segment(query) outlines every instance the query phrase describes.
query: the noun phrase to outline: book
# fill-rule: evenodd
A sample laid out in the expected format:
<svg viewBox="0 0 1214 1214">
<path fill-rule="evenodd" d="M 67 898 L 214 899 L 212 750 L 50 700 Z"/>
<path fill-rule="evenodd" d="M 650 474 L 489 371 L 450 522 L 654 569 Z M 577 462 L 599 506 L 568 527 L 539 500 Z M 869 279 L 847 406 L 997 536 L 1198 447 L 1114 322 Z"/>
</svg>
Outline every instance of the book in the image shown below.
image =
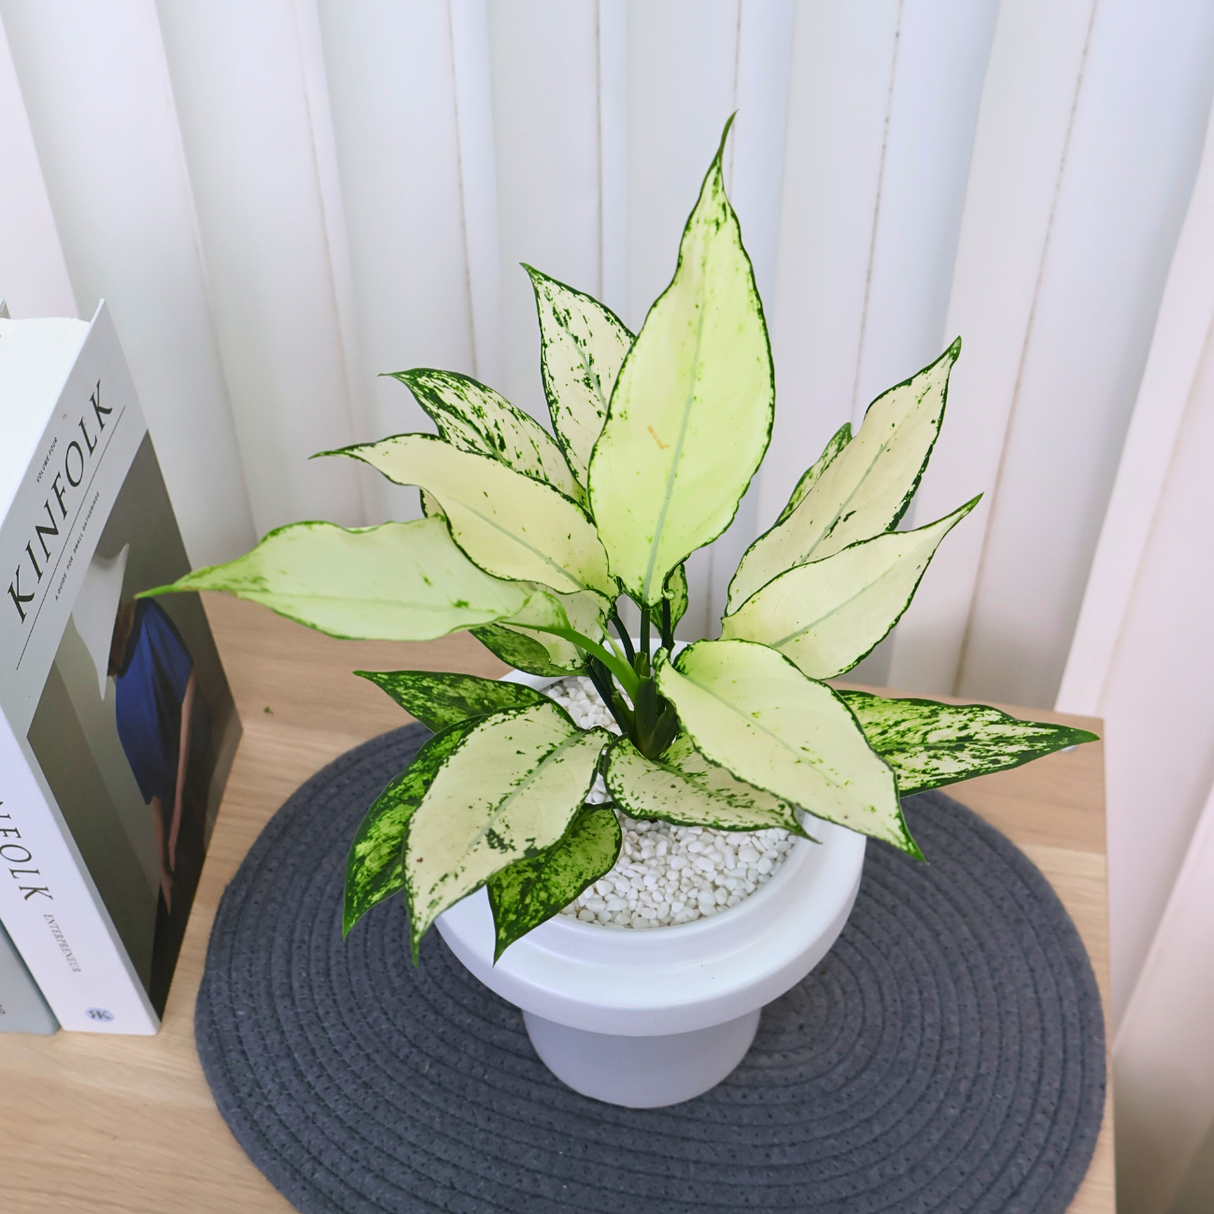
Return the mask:
<svg viewBox="0 0 1214 1214">
<path fill-rule="evenodd" d="M 157 1031 L 223 786 L 239 739 L 239 723 L 204 611 L 195 594 L 140 601 L 138 592 L 173 581 L 190 567 L 148 429 L 105 302 L 92 319 L 0 319 L 0 918 L 64 1030 L 145 1034 Z"/>
<path fill-rule="evenodd" d="M 0 927 L 0 1032 L 20 1032 L 47 1035 L 57 1032 L 58 1023 L 16 949 L 2 927 Z"/>
</svg>

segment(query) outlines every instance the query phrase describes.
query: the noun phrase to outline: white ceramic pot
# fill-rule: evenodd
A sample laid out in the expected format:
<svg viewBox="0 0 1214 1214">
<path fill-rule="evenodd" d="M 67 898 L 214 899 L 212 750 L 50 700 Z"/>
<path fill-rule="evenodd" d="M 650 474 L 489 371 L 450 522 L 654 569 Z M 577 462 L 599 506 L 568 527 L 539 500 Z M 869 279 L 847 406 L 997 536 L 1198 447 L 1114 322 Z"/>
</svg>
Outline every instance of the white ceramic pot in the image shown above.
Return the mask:
<svg viewBox="0 0 1214 1214">
<path fill-rule="evenodd" d="M 721 1082 L 743 1059 L 757 1031 L 761 1009 L 800 981 L 830 949 L 848 918 L 858 890 L 865 849 L 864 837 L 815 818 L 806 826 L 822 843 L 798 839 L 773 878 L 734 908 L 688 924 L 652 929 L 611 929 L 559 915 L 526 934 L 493 965 L 494 929 L 485 889 L 447 909 L 436 926 L 451 950 L 481 982 L 522 1010 L 529 1035 L 540 1058 L 566 1085 L 587 1096 L 628 1107 L 660 1107 L 693 1098 Z M 556 680 L 516 674 L 507 677 L 542 689 Z"/>
</svg>

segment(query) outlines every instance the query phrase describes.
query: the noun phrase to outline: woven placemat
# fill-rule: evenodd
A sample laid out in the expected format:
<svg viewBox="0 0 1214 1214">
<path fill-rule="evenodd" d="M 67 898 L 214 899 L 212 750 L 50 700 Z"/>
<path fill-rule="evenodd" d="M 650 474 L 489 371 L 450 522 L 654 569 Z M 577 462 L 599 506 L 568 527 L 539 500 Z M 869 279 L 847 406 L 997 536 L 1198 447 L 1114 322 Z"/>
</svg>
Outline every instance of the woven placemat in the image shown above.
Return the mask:
<svg viewBox="0 0 1214 1214">
<path fill-rule="evenodd" d="M 476 982 L 431 931 L 417 971 L 409 964 L 405 914 L 398 898 L 374 910 L 343 944 L 339 928 L 345 851 L 368 802 L 429 735 L 411 725 L 351 750 L 298 790 L 265 829 L 222 898 L 195 1013 L 199 1054 L 218 1105 L 237 1140 L 272 1183 L 304 1213 L 596 1211 L 613 1214 L 755 1210 L 865 1212 L 1064 1211 L 1086 1171 L 1101 1121 L 1105 1080 L 1104 1028 L 1097 987 L 1078 933 L 1044 877 L 1013 845 L 958 803 L 935 792 L 906 799 L 909 821 L 931 864 L 917 864 L 879 843 L 870 843 L 859 898 L 844 932 L 824 962 L 797 987 L 765 1009 L 756 1042 L 741 1066 L 711 1093 L 665 1110 L 629 1110 L 587 1099 L 562 1086 L 534 1055 L 517 1010 Z"/>
</svg>

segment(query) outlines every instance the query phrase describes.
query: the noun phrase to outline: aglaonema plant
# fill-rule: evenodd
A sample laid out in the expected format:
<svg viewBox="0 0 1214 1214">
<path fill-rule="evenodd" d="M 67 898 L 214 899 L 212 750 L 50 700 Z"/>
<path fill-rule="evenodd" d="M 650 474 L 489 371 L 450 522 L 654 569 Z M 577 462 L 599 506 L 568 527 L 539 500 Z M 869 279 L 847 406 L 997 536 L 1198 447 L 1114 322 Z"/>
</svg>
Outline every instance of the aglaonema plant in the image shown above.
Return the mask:
<svg viewBox="0 0 1214 1214">
<path fill-rule="evenodd" d="M 1014 766 L 1095 736 L 1076 729 L 1017 720 L 995 709 L 835 690 L 826 681 L 854 667 L 898 622 L 941 540 L 978 499 L 925 526 L 898 532 L 942 424 L 949 376 L 961 344 L 873 401 L 857 434 L 844 425 L 801 479 L 774 526 L 750 545 L 732 578 L 720 639 L 698 641 L 674 656 L 676 624 L 687 607 L 686 557 L 724 532 L 768 448 L 774 413 L 774 376 L 764 315 L 736 216 L 726 198 L 719 149 L 682 235 L 675 274 L 635 337 L 603 304 L 529 267 L 539 313 L 542 376 L 553 432 L 485 386 L 457 373 L 420 369 L 398 373 L 437 428 L 325 453 L 362 460 L 396 483 L 421 487 L 425 518 L 358 529 L 308 521 L 274 530 L 246 557 L 190 574 L 161 591 L 228 591 L 335 637 L 423 641 L 466 629 L 512 667 L 538 675 L 589 674 L 622 732 L 579 728 L 557 703 L 526 685 L 440 672 L 361 672 L 435 733 L 370 806 L 349 850 L 343 930 L 378 903 L 403 889 L 415 961 L 423 935 L 445 909 L 486 885 L 496 925 L 497 953 L 554 914 L 615 865 L 622 837 L 613 807 L 587 805 L 586 796 L 601 772 L 615 807 L 634 817 L 739 831 L 775 827 L 805 835 L 801 811 L 874 837 L 922 859 L 904 819 L 899 797 Z M 639 645 L 634 647 L 617 608 L 625 596 L 640 609 Z"/>
</svg>

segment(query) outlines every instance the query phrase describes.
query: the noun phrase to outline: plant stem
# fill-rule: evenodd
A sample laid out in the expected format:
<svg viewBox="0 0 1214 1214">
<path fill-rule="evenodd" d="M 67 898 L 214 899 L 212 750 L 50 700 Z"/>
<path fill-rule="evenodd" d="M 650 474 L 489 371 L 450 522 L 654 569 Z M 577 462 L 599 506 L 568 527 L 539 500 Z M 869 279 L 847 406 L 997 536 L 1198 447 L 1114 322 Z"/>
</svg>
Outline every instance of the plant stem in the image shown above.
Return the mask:
<svg viewBox="0 0 1214 1214">
<path fill-rule="evenodd" d="M 646 605 L 642 605 L 641 610 L 641 623 L 640 632 L 641 652 L 647 660 L 647 664 L 650 656 L 650 608 Z"/>
<path fill-rule="evenodd" d="M 624 705 L 620 704 L 612 686 L 610 674 L 602 664 L 592 657 L 588 663 L 588 673 L 604 703 L 627 737 L 632 733 L 632 720 Z"/>
<path fill-rule="evenodd" d="M 673 630 L 671 620 L 671 608 L 669 599 L 663 598 L 662 607 L 662 621 L 661 630 L 663 643 L 668 652 L 672 652 L 674 645 Z"/>
<path fill-rule="evenodd" d="M 639 680 L 635 671 L 620 657 L 584 635 L 571 628 L 566 629 L 533 625 L 521 625 L 517 627 L 525 627 L 532 631 L 543 632 L 559 636 L 596 658 L 616 677 L 630 698 L 634 698 Z"/>
<path fill-rule="evenodd" d="M 613 607 L 610 617 L 610 621 L 614 626 L 624 650 L 628 662 L 631 666 L 635 659 L 635 653 L 627 630 L 624 626 L 618 614 L 618 610 Z"/>
</svg>

